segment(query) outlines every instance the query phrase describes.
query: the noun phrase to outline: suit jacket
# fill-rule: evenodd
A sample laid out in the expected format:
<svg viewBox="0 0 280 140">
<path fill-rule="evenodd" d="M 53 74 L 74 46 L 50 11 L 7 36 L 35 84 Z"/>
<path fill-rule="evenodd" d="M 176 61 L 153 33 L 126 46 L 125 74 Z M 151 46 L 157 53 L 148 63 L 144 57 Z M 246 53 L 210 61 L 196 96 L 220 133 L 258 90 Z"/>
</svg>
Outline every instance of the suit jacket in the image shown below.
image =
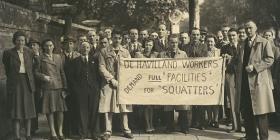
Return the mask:
<svg viewBox="0 0 280 140">
<path fill-rule="evenodd" d="M 187 53 L 188 57 L 207 57 L 208 55 L 208 49 L 206 45 L 199 42 L 195 43 L 193 42 L 191 43 L 190 43 L 188 47 L 186 47 L 184 51 Z"/>
<path fill-rule="evenodd" d="M 132 58 L 135 58 L 136 52 L 143 52 L 144 50 L 144 48 L 143 48 L 141 43 L 140 42 L 136 42 L 136 44 L 137 44 L 135 48 L 133 48 L 133 46 L 132 42 L 129 42 L 125 47 L 129 52 Z"/>
<path fill-rule="evenodd" d="M 227 59 L 226 62 L 226 73 L 229 73 L 234 74 L 236 70 L 235 70 L 236 68 L 235 67 L 238 62 L 236 61 L 238 61 L 237 58 L 237 49 L 239 46 L 239 49 L 241 44 L 242 43 L 238 42 L 237 47 L 237 48 L 236 48 L 230 44 L 224 45 L 221 50 L 221 53 L 222 55 L 227 54 L 233 57 L 231 59 Z"/>
<path fill-rule="evenodd" d="M 96 61 L 97 60 L 89 59 L 87 63 L 85 63 L 81 55 L 73 60 L 72 75 L 71 74 L 73 81 L 73 85 L 75 89 L 75 92 L 79 92 L 79 91 L 83 90 L 82 87 L 87 86 L 82 84 L 86 84 L 91 88 L 96 90 L 94 91 L 98 91 L 99 90 L 100 80 L 98 70 L 98 65 Z"/>
<path fill-rule="evenodd" d="M 19 79 L 20 61 L 16 48 L 12 48 L 12 49 L 5 50 L 3 54 L 3 58 L 2 60 L 5 67 L 5 70 L 7 78 L 7 91 L 13 93 L 14 88 L 18 83 L 19 85 Z M 26 73 L 28 77 L 28 84 L 32 93 L 35 91 L 35 82 L 33 70 L 33 64 L 34 54 L 32 50 L 26 47 L 23 48 L 23 53 L 25 68 Z"/>
<path fill-rule="evenodd" d="M 248 74 L 249 88 L 252 102 L 252 106 L 254 115 L 267 114 L 265 113 L 275 112 L 275 108 L 274 103 L 272 89 L 274 88 L 273 85 L 270 68 L 273 63 L 274 59 L 274 55 L 270 44 L 268 40 L 265 39 L 258 35 L 257 35 L 252 45 L 248 65 L 253 65 L 254 69 L 254 71 Z M 238 59 L 237 70 L 238 74 L 236 82 L 237 81 L 242 81 L 243 62 L 244 52 L 244 47 L 249 47 L 248 39 L 246 39 L 244 43 L 244 46 L 238 48 Z M 241 84 L 237 85 L 238 92 L 237 92 L 236 101 L 237 101 L 236 106 L 237 111 L 239 112 L 240 107 L 241 89 Z"/>
<path fill-rule="evenodd" d="M 168 44 L 168 40 L 169 39 L 165 38 L 165 44 L 163 44 L 161 43 L 159 38 L 157 39 L 155 39 L 154 42 L 154 46 L 152 50 L 154 52 L 158 52 L 159 53 L 163 51 L 168 51 L 169 47 Z"/>
<path fill-rule="evenodd" d="M 175 52 L 175 53 L 174 57 L 172 57 L 172 52 L 174 51 L 170 51 L 169 49 L 169 51 L 161 52 L 158 57 L 161 58 L 186 58 L 188 57 L 186 53 L 186 52 L 183 51 L 178 48 Z"/>
<path fill-rule="evenodd" d="M 40 79 L 42 83 L 40 87 L 44 90 L 62 89 L 66 90 L 67 89 L 67 85 L 65 73 L 64 72 L 63 61 L 60 55 L 56 54 L 53 54 L 53 60 L 49 60 L 51 59 L 45 54 L 44 53 L 41 57 L 39 62 L 37 66 L 36 65 L 35 73 L 39 80 Z M 48 81 L 43 77 L 46 76 L 50 76 L 50 81 Z"/>
</svg>

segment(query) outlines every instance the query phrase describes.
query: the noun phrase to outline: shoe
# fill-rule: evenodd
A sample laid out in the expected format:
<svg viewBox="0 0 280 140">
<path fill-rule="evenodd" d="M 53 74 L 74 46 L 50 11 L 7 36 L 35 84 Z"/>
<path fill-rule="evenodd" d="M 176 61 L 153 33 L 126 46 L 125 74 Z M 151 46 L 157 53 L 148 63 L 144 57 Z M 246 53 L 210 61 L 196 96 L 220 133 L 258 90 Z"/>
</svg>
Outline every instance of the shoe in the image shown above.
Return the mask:
<svg viewBox="0 0 280 140">
<path fill-rule="evenodd" d="M 213 122 L 213 127 L 215 128 L 219 128 L 219 123 L 217 122 Z"/>
<path fill-rule="evenodd" d="M 254 138 L 252 139 L 247 138 L 247 136 L 237 139 L 240 140 L 258 140 L 258 138 Z"/>
<path fill-rule="evenodd" d="M 151 130 L 146 130 L 145 133 L 148 134 L 152 134 L 154 132 Z"/>
<path fill-rule="evenodd" d="M 59 140 L 57 136 L 51 136 L 49 140 Z"/>
<path fill-rule="evenodd" d="M 97 136 L 93 136 L 92 139 L 95 140 L 99 140 L 101 139 Z"/>
<path fill-rule="evenodd" d="M 61 140 L 65 140 L 65 137 L 63 136 L 58 136 L 58 139 Z"/>
<path fill-rule="evenodd" d="M 26 139 L 27 140 L 32 140 L 32 137 L 31 136 L 27 136 Z"/>
<path fill-rule="evenodd" d="M 190 133 L 189 130 L 181 130 L 180 132 L 184 133 L 185 134 L 189 134 Z"/>
<path fill-rule="evenodd" d="M 104 140 L 108 140 L 110 137 L 110 135 L 108 134 L 104 134 L 101 139 Z"/>
<path fill-rule="evenodd" d="M 205 130 L 205 127 L 203 126 L 199 126 L 198 129 L 203 130 Z"/>
<path fill-rule="evenodd" d="M 124 133 L 123 137 L 124 136 L 126 138 L 133 139 L 134 137 L 132 133 Z"/>
<path fill-rule="evenodd" d="M 225 131 L 228 133 L 235 133 L 237 131 L 233 129 L 230 129 Z"/>
</svg>

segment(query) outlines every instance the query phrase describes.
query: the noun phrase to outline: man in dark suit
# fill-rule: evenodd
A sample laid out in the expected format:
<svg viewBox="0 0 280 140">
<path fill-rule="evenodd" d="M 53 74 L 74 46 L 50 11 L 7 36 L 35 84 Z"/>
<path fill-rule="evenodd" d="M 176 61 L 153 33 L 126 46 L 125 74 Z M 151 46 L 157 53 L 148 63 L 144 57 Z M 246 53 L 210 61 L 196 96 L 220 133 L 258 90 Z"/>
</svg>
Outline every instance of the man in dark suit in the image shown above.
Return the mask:
<svg viewBox="0 0 280 140">
<path fill-rule="evenodd" d="M 126 48 L 129 52 L 132 58 L 136 57 L 135 56 L 136 51 L 137 52 L 141 52 L 145 49 L 142 48 L 142 44 L 138 41 L 139 34 L 138 36 L 138 30 L 135 28 L 131 28 L 133 29 L 130 29 L 129 33 L 130 37 L 130 41 L 131 40 L 126 47 Z"/>
<path fill-rule="evenodd" d="M 73 97 L 73 91 L 72 87 L 73 87 L 72 83 L 73 83 L 71 72 L 71 70 L 74 66 L 73 65 L 73 60 L 79 56 L 81 55 L 76 51 L 74 49 L 74 44 L 75 40 L 70 36 L 67 36 L 62 43 L 63 43 L 63 51 L 62 55 L 64 71 L 66 76 L 68 88 L 67 93 L 68 91 L 68 95 L 65 100 L 69 111 L 65 112 L 64 119 L 64 125 L 63 129 L 64 133 L 66 136 L 75 135 L 77 134 L 77 129 L 75 126 L 77 125 L 75 121 L 72 120 L 76 120 L 76 108 L 75 101 Z"/>
<path fill-rule="evenodd" d="M 241 76 L 237 80 L 242 82 L 241 85 L 241 94 L 238 96 L 241 103 L 237 103 L 238 106 L 236 108 L 240 110 L 244 118 L 246 137 L 240 139 L 244 140 L 257 140 L 257 132 L 256 127 L 258 127 L 260 140 L 268 140 L 268 122 L 267 117 L 268 113 L 275 112 L 275 108 L 274 103 L 272 89 L 274 88 L 271 76 L 270 68 L 274 61 L 274 55 L 269 41 L 263 38 L 257 34 L 257 28 L 256 24 L 252 21 L 248 21 L 245 25 L 245 29 L 248 37 L 245 41 L 244 47 L 239 50 L 238 53 L 239 62 L 238 67 L 241 71 Z"/>
<path fill-rule="evenodd" d="M 166 25 L 164 24 L 160 24 L 158 27 L 158 38 L 154 40 L 155 45 L 152 51 L 154 52 L 158 52 L 159 53 L 163 51 L 167 51 L 168 49 L 167 31 Z"/>
<path fill-rule="evenodd" d="M 35 78 L 35 89 L 34 98 L 36 111 L 37 115 L 36 118 L 32 119 L 31 133 L 34 134 L 35 134 L 35 132 L 39 129 L 38 126 L 38 114 L 41 113 L 41 107 L 42 109 L 41 103 L 42 93 L 40 89 L 40 81 L 37 81 L 39 80 Z M 31 38 L 29 40 L 28 47 L 30 47 L 35 55 L 34 58 L 34 59 L 33 63 L 36 64 L 36 60 L 37 62 L 39 58 L 42 53 L 42 51 L 40 47 L 40 42 L 38 40 Z"/>
<path fill-rule="evenodd" d="M 99 99 L 99 89 L 100 89 L 98 80 L 99 81 L 100 80 L 98 72 L 98 66 L 96 62 L 96 59 L 92 59 L 89 55 L 90 48 L 90 44 L 87 42 L 83 42 L 80 47 L 81 56 L 78 57 L 73 60 L 73 66 L 72 70 L 74 95 L 77 105 L 78 125 L 79 134 L 81 138 L 82 139 L 87 138 L 90 133 L 95 140 L 99 134 L 99 115 L 98 111 Z"/>
</svg>

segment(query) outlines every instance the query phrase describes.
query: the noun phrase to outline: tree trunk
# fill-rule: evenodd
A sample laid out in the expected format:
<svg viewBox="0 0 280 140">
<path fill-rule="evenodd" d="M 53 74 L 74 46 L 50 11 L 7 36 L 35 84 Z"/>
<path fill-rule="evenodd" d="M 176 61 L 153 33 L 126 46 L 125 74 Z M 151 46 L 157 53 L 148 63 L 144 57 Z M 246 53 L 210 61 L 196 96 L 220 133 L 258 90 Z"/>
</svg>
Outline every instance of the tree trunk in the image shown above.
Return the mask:
<svg viewBox="0 0 280 140">
<path fill-rule="evenodd" d="M 72 31 L 72 19 L 71 15 L 67 14 L 64 16 L 65 23 L 64 28 L 64 35 L 65 37 L 70 35 Z"/>
<path fill-rule="evenodd" d="M 189 26 L 190 30 L 188 31 L 190 31 L 194 28 L 199 28 L 200 26 L 200 16 L 199 12 L 200 14 L 199 10 L 200 12 L 199 7 L 199 0 L 189 0 L 189 16 L 190 14 L 189 18 L 190 16 L 189 20 L 190 18 L 189 22 Z"/>
</svg>

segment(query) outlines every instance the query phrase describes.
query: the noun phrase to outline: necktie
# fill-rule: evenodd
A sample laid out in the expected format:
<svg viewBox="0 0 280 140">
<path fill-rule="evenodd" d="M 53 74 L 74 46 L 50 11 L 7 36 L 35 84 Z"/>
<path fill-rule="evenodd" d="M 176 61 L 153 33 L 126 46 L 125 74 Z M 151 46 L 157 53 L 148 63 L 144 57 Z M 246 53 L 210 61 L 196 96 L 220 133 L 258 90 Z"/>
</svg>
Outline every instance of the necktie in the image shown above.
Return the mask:
<svg viewBox="0 0 280 140">
<path fill-rule="evenodd" d="M 117 55 L 119 51 L 120 50 L 114 50 Z"/>
<path fill-rule="evenodd" d="M 160 42 L 163 46 L 164 44 L 164 40 L 162 39 L 161 38 Z"/>
<path fill-rule="evenodd" d="M 171 57 L 174 58 L 176 53 L 175 52 L 171 52 Z"/>
<path fill-rule="evenodd" d="M 250 49 L 252 45 L 252 40 L 250 39 L 249 38 L 249 44 L 248 42 Z"/>
</svg>

